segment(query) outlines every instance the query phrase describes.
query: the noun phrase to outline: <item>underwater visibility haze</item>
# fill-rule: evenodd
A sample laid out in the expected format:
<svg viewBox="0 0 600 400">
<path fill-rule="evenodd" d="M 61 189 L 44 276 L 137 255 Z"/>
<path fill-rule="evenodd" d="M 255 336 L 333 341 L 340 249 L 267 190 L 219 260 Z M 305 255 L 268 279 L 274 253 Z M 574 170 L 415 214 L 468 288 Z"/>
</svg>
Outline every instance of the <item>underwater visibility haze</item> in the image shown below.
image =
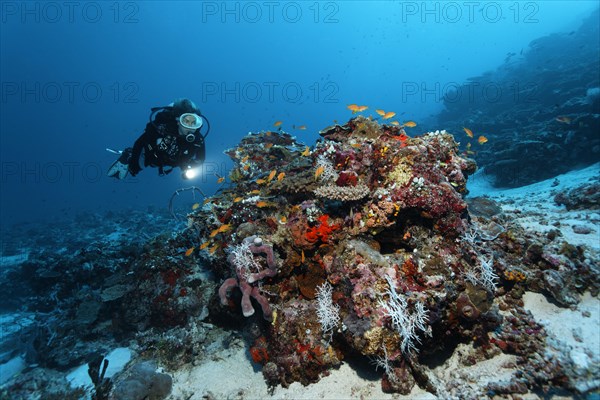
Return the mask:
<svg viewBox="0 0 600 400">
<path fill-rule="evenodd" d="M 598 1 L 173 1 L 76 2 L 4 1 L 0 3 L 0 185 L 1 271 L 0 399 L 53 398 L 137 399 L 331 397 L 354 398 L 466 398 L 559 395 L 576 398 L 596 398 L 600 389 L 600 263 L 600 22 Z M 241 378 L 222 381 L 212 377 L 237 373 Z M 200 173 L 190 179 L 183 174 L 189 165 Z M 133 167 L 141 151 L 141 172 Z"/>
<path fill-rule="evenodd" d="M 80 212 L 152 205 L 164 208 L 169 195 L 183 183 L 174 175 L 161 180 L 149 169 L 133 181 L 115 182 L 103 176 L 115 157 L 104 148 L 124 149 L 142 133 L 152 107 L 167 105 L 179 97 L 191 98 L 210 120 L 212 131 L 207 139 L 207 164 L 225 174 L 228 166 L 223 150 L 236 144 L 248 132 L 271 128 L 276 120 L 284 120 L 282 127 L 308 142 L 316 140 L 318 130 L 349 116 L 346 104 L 358 103 L 396 112 L 399 119 L 416 120 L 418 132 L 446 127 L 422 121 L 444 109 L 442 97 L 474 77 L 502 66 L 517 66 L 527 53 L 545 50 L 529 49 L 529 42 L 548 34 L 574 32 L 596 7 L 594 1 L 552 2 L 481 3 L 477 6 L 442 2 L 321 2 L 313 3 L 173 2 L 82 3 L 72 9 L 35 2 L 7 2 L 3 4 L 2 45 L 2 221 L 8 223 L 74 215 Z M 479 85 L 473 94 L 465 91 L 459 95 L 462 101 L 488 90 L 482 102 L 526 100 L 518 98 L 516 86 L 495 94 L 496 87 Z M 552 69 L 568 61 L 562 52 L 547 48 L 542 67 Z M 575 54 L 592 50 L 597 43 L 592 35 L 584 44 L 566 44 Z M 208 176 L 200 182 L 209 194 L 217 188 Z M 306 131 L 293 130 L 292 125 L 306 125 Z"/>
</svg>

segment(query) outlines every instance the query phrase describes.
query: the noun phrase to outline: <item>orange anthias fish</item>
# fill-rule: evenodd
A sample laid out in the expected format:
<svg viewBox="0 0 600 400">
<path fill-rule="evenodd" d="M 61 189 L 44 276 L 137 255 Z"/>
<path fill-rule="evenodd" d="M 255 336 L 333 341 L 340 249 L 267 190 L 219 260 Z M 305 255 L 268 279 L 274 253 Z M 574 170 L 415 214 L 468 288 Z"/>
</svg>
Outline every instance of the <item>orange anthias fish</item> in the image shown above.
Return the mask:
<svg viewBox="0 0 600 400">
<path fill-rule="evenodd" d="M 472 138 L 474 137 L 473 132 L 469 129 L 465 127 L 463 127 L 463 131 L 464 130 L 468 137 Z"/>
<path fill-rule="evenodd" d="M 297 127 L 296 128 L 296 129 L 301 130 L 306 130 L 306 125 L 301 125 Z"/>
<path fill-rule="evenodd" d="M 199 246 L 199 250 L 203 250 L 211 243 L 208 241 L 206 242 L 205 242 Z"/>
<path fill-rule="evenodd" d="M 267 181 L 264 179 L 260 178 L 256 180 L 256 183 L 260 185 L 265 184 Z"/>
<path fill-rule="evenodd" d="M 258 201 L 256 204 L 256 206 L 260 208 L 269 207 L 271 204 L 265 201 Z"/>
<path fill-rule="evenodd" d="M 243 201 L 243 197 L 237 197 L 233 199 L 233 202 L 236 203 L 241 201 L 242 199 Z"/>
<path fill-rule="evenodd" d="M 198 203 L 196 203 L 192 205 L 192 210 L 195 210 L 199 208 L 200 206 L 200 204 Z"/>
<path fill-rule="evenodd" d="M 273 124 L 276 128 L 277 127 L 281 126 L 283 121 L 277 121 Z"/>
<path fill-rule="evenodd" d="M 285 174 L 286 173 L 282 172 L 278 174 L 277 179 L 279 181 L 283 180 L 284 176 L 285 178 Z"/>
<path fill-rule="evenodd" d="M 300 154 L 303 156 L 309 156 L 310 154 L 310 150 L 308 146 L 306 146 L 304 151 Z"/>
<path fill-rule="evenodd" d="M 413 128 L 411 127 L 415 127 L 418 125 L 413 121 L 409 121 L 405 123 L 402 125 L 405 127 Z"/>
<path fill-rule="evenodd" d="M 488 142 L 488 139 L 484 136 L 479 136 L 478 141 L 479 144 L 481 145 Z"/>
<path fill-rule="evenodd" d="M 397 121 L 393 121 L 389 123 L 392 125 L 395 126 L 400 126 L 400 123 Z"/>
<path fill-rule="evenodd" d="M 225 181 L 225 177 L 218 177 L 217 183 L 219 184 L 224 182 Z"/>
<path fill-rule="evenodd" d="M 387 112 L 381 117 L 384 119 L 389 119 L 395 116 L 397 114 L 394 112 Z"/>
<path fill-rule="evenodd" d="M 209 253 L 212 254 L 220 247 L 219 243 L 216 244 L 209 249 Z"/>
<path fill-rule="evenodd" d="M 315 179 L 316 179 L 321 175 L 322 175 L 324 171 L 324 167 L 323 166 L 319 166 L 316 170 L 315 173 Z"/>
<path fill-rule="evenodd" d="M 218 228 L 214 230 L 210 233 L 210 237 L 213 237 L 220 233 L 226 232 L 230 230 L 231 228 L 231 224 L 226 224 L 222 225 Z"/>
<path fill-rule="evenodd" d="M 377 109 L 375 110 L 378 115 L 383 116 L 387 113 L 385 111 L 380 109 Z"/>
<path fill-rule="evenodd" d="M 368 109 L 368 106 L 364 106 L 364 105 L 362 106 L 358 106 L 357 108 L 357 112 L 362 112 Z"/>
<path fill-rule="evenodd" d="M 267 179 L 268 182 L 270 182 L 275 176 L 277 172 L 276 170 L 272 170 L 269 175 Z"/>
<path fill-rule="evenodd" d="M 351 104 L 346 107 L 354 113 L 358 112 L 358 108 L 359 106 L 355 104 Z"/>
<path fill-rule="evenodd" d="M 190 256 L 193 252 L 195 249 L 195 247 L 193 247 L 189 248 L 185 253 L 185 256 Z"/>
<path fill-rule="evenodd" d="M 569 124 L 571 123 L 571 119 L 569 117 L 563 116 L 559 116 L 554 119 L 558 122 Z"/>
</svg>

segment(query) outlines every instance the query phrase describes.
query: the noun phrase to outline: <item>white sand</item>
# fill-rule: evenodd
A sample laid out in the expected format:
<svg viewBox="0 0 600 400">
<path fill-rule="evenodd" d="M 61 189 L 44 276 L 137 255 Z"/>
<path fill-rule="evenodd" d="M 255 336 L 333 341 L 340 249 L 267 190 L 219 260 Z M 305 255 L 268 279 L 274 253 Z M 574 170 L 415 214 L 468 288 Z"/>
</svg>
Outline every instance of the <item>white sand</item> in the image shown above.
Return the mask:
<svg viewBox="0 0 600 400">
<path fill-rule="evenodd" d="M 450 358 L 445 361 L 444 364 L 432 370 L 440 383 L 441 381 L 447 388 L 454 387 L 460 393 L 460 397 L 479 398 L 484 396 L 486 391 L 484 388 L 488 383 L 497 382 L 507 382 L 512 380 L 516 356 L 502 353 L 490 359 L 479 362 L 473 365 L 466 364 L 464 359 L 474 352 L 472 344 L 467 344 L 461 343 L 456 348 Z M 452 393 L 452 390 L 446 389 L 445 393 L 440 393 L 441 397 L 457 396 L 456 392 Z"/>
<path fill-rule="evenodd" d="M 581 297 L 581 301 L 574 310 L 567 308 L 561 308 L 547 301 L 543 294 L 527 292 L 524 297 L 525 309 L 529 310 L 537 321 L 543 324 L 548 335 L 548 354 L 560 358 L 562 365 L 566 364 L 572 368 L 572 372 L 575 377 L 574 384 L 582 391 L 600 387 L 600 380 L 592 378 L 592 372 L 600 370 L 600 301 L 597 297 L 593 297 L 588 293 Z"/>
<path fill-rule="evenodd" d="M 169 399 L 177 400 L 186 399 L 263 399 L 267 398 L 278 399 L 346 399 L 354 398 L 375 399 L 436 399 L 434 396 L 420 389 L 416 385 L 410 396 L 402 396 L 382 393 L 380 381 L 367 380 L 359 376 L 347 363 L 343 363 L 339 369 L 330 371 L 330 375 L 323 378 L 317 383 L 307 386 L 303 386 L 299 383 L 292 383 L 289 388 L 283 388 L 279 386 L 270 394 L 261 372 L 253 367 L 243 343 L 237 342 L 228 349 L 223 351 L 219 354 L 220 358 L 215 358 L 211 361 L 198 366 L 185 368 L 173 374 L 174 388 Z"/>
<path fill-rule="evenodd" d="M 598 298 L 592 297 L 588 292 L 582 297 L 581 301 L 574 310 L 559 307 L 547 301 L 543 295 L 538 293 L 527 292 L 523 298 L 526 309 L 530 311 L 538 322 L 543 324 L 548 334 L 553 336 L 559 340 L 569 344 L 574 348 L 584 352 L 589 350 L 599 356 L 600 348 L 600 302 Z"/>
<path fill-rule="evenodd" d="M 573 245 L 584 245 L 595 251 L 600 251 L 600 212 L 591 210 L 577 210 L 567 211 L 565 206 L 558 206 L 554 201 L 555 195 L 586 183 L 600 182 L 600 164 L 596 164 L 584 169 L 569 172 L 547 180 L 523 187 L 504 190 L 493 188 L 481 172 L 476 173 L 469 181 L 468 188 L 470 192 L 468 197 L 485 196 L 500 202 L 502 209 L 525 228 L 544 234 L 553 229 L 559 229 L 566 241 Z M 574 224 L 588 227 L 593 232 L 586 234 L 578 234 L 573 231 Z"/>
</svg>

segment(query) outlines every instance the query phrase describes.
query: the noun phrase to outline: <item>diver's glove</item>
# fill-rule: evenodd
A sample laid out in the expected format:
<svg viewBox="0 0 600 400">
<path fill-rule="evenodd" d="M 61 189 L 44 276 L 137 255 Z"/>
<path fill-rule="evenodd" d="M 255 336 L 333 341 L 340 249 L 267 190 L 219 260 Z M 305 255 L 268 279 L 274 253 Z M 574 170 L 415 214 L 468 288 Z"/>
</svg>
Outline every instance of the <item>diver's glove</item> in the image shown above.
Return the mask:
<svg viewBox="0 0 600 400">
<path fill-rule="evenodd" d="M 132 148 L 128 148 L 123 151 L 118 159 L 113 164 L 109 169 L 107 173 L 108 176 L 116 178 L 120 180 L 125 178 L 129 172 L 129 163 L 132 151 Z"/>
</svg>

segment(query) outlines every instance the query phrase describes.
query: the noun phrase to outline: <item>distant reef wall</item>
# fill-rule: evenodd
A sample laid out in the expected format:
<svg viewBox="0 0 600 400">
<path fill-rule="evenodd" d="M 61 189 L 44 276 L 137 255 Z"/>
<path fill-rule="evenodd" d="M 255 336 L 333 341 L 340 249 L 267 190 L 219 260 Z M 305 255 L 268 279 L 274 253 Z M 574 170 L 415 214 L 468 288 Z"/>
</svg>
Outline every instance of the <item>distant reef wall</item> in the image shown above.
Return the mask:
<svg viewBox="0 0 600 400">
<path fill-rule="evenodd" d="M 495 70 L 473 78 L 455 90 L 446 93 L 443 100 L 445 108 L 437 117 L 436 126 L 441 126 L 453 133 L 462 144 L 487 174 L 493 176 L 496 187 L 516 187 L 543 180 L 562 173 L 600 161 L 600 54 L 599 11 L 595 10 L 581 25 L 577 30 L 567 33 L 558 33 L 536 39 L 520 52 L 507 54 L 504 64 Z M 477 137 L 484 134 L 490 141 L 484 145 L 478 145 Z M 469 138 L 462 127 L 470 129 L 474 134 L 474 138 Z M 471 141 L 470 149 L 465 147 Z"/>
</svg>

